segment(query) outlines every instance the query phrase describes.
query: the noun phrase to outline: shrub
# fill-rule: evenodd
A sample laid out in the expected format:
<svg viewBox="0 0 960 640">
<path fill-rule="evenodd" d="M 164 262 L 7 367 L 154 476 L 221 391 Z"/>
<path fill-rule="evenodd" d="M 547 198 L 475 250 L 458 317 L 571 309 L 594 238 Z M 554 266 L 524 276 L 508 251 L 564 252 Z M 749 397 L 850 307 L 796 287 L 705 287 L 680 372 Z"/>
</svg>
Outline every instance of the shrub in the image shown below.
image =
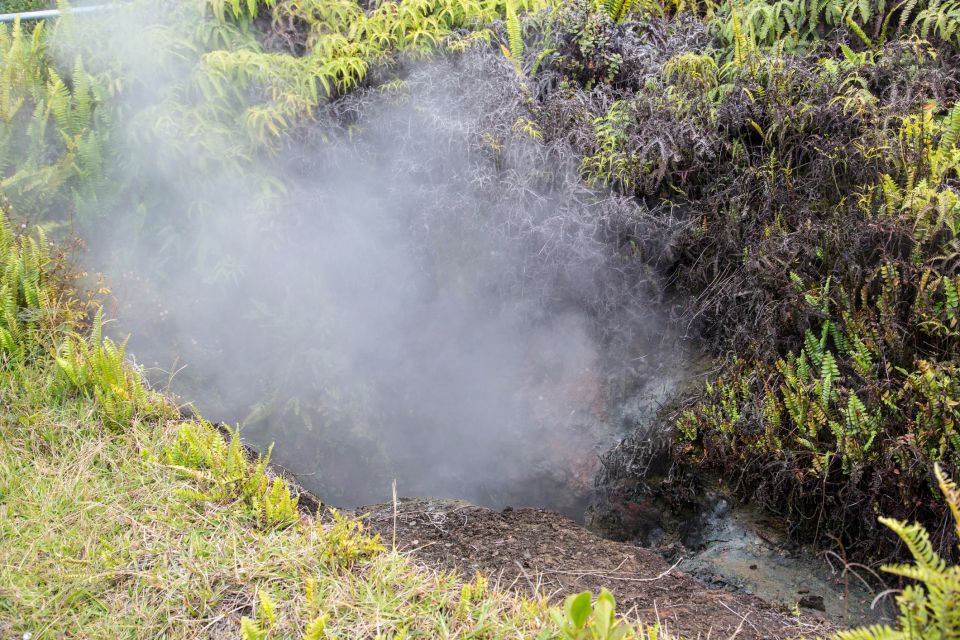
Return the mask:
<svg viewBox="0 0 960 640">
<path fill-rule="evenodd" d="M 298 521 L 298 498 L 292 495 L 288 482 L 280 477 L 270 477 L 268 470 L 270 452 L 253 462 L 249 461 L 237 431 L 229 432 L 229 443 L 209 422 L 185 422 L 181 427 L 176 441 L 165 453 L 165 461 L 199 483 L 205 490 L 187 490 L 185 495 L 200 500 L 242 500 L 265 528 L 283 528 Z"/>
</svg>

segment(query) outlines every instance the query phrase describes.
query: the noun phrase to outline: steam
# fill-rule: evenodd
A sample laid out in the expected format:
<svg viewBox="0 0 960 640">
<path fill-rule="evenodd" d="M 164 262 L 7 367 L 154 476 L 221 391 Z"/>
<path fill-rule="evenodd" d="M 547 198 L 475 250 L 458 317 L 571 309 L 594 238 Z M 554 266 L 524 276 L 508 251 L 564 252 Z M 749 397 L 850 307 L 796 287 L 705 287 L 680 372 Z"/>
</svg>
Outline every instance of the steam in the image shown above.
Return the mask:
<svg viewBox="0 0 960 640">
<path fill-rule="evenodd" d="M 659 287 L 633 264 L 614 227 L 638 205 L 584 188 L 578 178 L 576 161 L 562 144 L 543 145 L 524 130 L 529 113 L 513 69 L 497 51 L 476 50 L 446 61 L 408 63 L 402 88 L 359 91 L 323 109 L 315 122 L 296 131 L 280 153 L 243 168 L 200 162 L 229 140 L 222 130 L 191 130 L 168 109 L 189 64 L 143 49 L 156 33 L 173 31 L 164 17 L 129 16 L 95 24 L 80 39 L 103 43 L 102 60 L 125 60 L 132 87 L 122 95 L 114 174 L 128 195 L 111 204 L 88 232 L 89 267 L 107 273 L 117 301 L 115 333 L 132 334 L 129 349 L 154 377 L 209 419 L 241 424 L 243 436 L 263 448 L 275 442 L 274 458 L 326 501 L 347 506 L 386 500 L 395 477 L 401 493 L 456 497 L 491 506 L 530 504 L 576 513 L 591 486 L 599 456 L 625 427 L 611 410 L 626 391 L 642 387 L 647 397 L 665 397 L 680 376 L 673 336 L 651 309 L 650 296 Z"/>
</svg>

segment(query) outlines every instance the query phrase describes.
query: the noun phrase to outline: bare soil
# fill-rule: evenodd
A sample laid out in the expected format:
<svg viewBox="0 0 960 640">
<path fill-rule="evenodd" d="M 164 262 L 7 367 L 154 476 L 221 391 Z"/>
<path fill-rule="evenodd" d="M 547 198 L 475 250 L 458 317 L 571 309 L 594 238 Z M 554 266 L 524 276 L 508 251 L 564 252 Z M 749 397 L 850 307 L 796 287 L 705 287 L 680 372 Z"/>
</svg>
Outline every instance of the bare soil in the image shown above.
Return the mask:
<svg viewBox="0 0 960 640">
<path fill-rule="evenodd" d="M 595 593 L 606 586 L 617 597 L 619 612 L 628 616 L 636 615 L 648 623 L 659 622 L 668 632 L 687 638 L 786 638 L 823 636 L 832 630 L 827 622 L 810 611 L 798 617 L 756 597 L 710 588 L 682 572 L 682 564 L 673 567 L 654 551 L 601 538 L 557 513 L 536 509 L 522 508 L 496 511 L 453 500 L 405 498 L 398 501 L 396 515 L 392 504 L 380 504 L 355 510 L 388 546 L 395 540 L 398 549 L 411 553 L 419 562 L 442 571 L 455 571 L 468 580 L 478 570 L 499 581 L 500 586 L 528 594 L 544 593 L 557 602 L 567 595 L 589 589 Z"/>
</svg>

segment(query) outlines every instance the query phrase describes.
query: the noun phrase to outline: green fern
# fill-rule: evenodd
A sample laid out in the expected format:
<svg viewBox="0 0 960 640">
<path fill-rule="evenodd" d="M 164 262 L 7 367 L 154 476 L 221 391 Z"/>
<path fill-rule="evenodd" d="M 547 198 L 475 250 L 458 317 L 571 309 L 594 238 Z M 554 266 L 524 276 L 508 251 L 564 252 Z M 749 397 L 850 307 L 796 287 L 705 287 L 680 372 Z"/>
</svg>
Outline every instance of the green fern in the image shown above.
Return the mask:
<svg viewBox="0 0 960 640">
<path fill-rule="evenodd" d="M 618 23 L 622 22 L 629 12 L 633 0 L 604 0 L 603 5 L 605 11 L 609 18 Z"/>
<path fill-rule="evenodd" d="M 55 359 L 63 386 L 69 390 L 94 399 L 104 422 L 111 426 L 122 429 L 140 412 L 152 413 L 160 403 L 156 403 L 144 383 L 140 372 L 126 361 L 125 342 L 118 343 L 102 336 L 103 313 L 101 308 L 96 315 L 89 339 L 75 334 L 67 337 L 58 350 Z"/>
<path fill-rule="evenodd" d="M 960 138 L 960 101 L 953 106 L 944 120 L 943 126 L 944 130 L 938 148 L 946 151 L 955 149 Z"/>
<path fill-rule="evenodd" d="M 5 212 L 0 208 L 0 352 L 13 357 L 23 356 L 38 345 L 37 337 L 31 333 L 43 311 L 50 305 L 53 295 L 46 273 L 50 260 L 46 249 L 47 241 L 43 231 L 38 229 L 35 237 L 25 234 L 15 239 Z"/>
<path fill-rule="evenodd" d="M 76 59 L 67 79 L 48 58 L 44 26 L 41 22 L 29 34 L 16 22 L 12 28 L 0 24 L 0 191 L 8 196 L 19 214 L 31 218 L 47 217 L 50 212 L 69 207 L 75 195 L 89 195 L 102 184 L 108 119 L 102 104 L 104 92 L 86 71 L 80 58 Z"/>
<path fill-rule="evenodd" d="M 262 628 L 258 622 L 248 617 L 242 617 L 240 625 L 240 636 L 242 640 L 266 640 L 269 636 L 268 632 Z"/>
<path fill-rule="evenodd" d="M 912 565 L 893 565 L 882 567 L 885 571 L 918 582 L 903 590 L 897 598 L 899 611 L 898 628 L 882 625 L 842 632 L 835 636 L 835 640 L 873 640 L 918 638 L 944 640 L 960 637 L 960 566 L 950 566 L 935 553 L 929 534 L 922 526 L 880 517 L 880 521 L 896 533 L 906 545 L 914 560 Z M 956 531 L 960 536 L 960 494 L 955 483 L 936 465 L 934 470 L 940 487 L 952 514 Z"/>
<path fill-rule="evenodd" d="M 198 482 L 203 487 L 203 491 L 189 490 L 189 497 L 201 500 L 242 500 L 265 529 L 285 528 L 298 520 L 298 498 L 293 496 L 289 483 L 280 477 L 269 478 L 268 469 L 272 448 L 254 462 L 248 460 L 237 431 L 229 431 L 229 442 L 225 441 L 220 432 L 207 422 L 186 422 L 181 426 L 176 440 L 164 453 L 166 463 Z"/>
<path fill-rule="evenodd" d="M 840 377 L 840 371 L 832 353 L 828 352 L 824 353 L 821 369 L 821 405 L 825 410 L 831 399 L 832 383 Z"/>
<path fill-rule="evenodd" d="M 505 9 L 509 47 L 511 58 L 518 66 L 523 62 L 524 49 L 524 45 L 522 37 L 522 31 L 515 4 L 515 0 L 506 0 Z"/>
<path fill-rule="evenodd" d="M 329 637 L 326 630 L 327 617 L 322 614 L 311 621 L 304 630 L 303 640 L 324 640 Z"/>
</svg>

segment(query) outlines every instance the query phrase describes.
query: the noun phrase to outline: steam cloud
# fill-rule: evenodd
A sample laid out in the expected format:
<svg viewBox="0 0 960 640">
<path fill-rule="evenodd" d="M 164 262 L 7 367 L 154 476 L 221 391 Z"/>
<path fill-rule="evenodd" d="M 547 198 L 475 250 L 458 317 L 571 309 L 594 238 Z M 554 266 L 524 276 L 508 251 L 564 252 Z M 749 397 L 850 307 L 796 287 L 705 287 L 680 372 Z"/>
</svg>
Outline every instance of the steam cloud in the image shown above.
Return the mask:
<svg viewBox="0 0 960 640">
<path fill-rule="evenodd" d="M 526 110 L 513 70 L 497 51 L 472 51 L 448 61 L 408 64 L 402 89 L 360 91 L 324 108 L 315 122 L 296 131 L 278 157 L 264 157 L 242 173 L 210 163 L 204 173 L 184 169 L 181 158 L 205 158 L 226 138 L 217 130 L 184 132 L 174 113 L 162 115 L 191 64 L 175 62 L 144 44 L 177 28 L 156 17 L 124 16 L 90 25 L 104 60 L 126 59 L 131 83 L 115 138 L 118 178 L 143 197 L 110 207 L 88 233 L 90 268 L 107 273 L 118 300 L 116 333 L 133 335 L 130 350 L 162 386 L 173 369 L 172 389 L 209 419 L 242 424 L 244 437 L 263 447 L 275 441 L 274 460 L 296 473 L 303 483 L 333 504 L 353 505 L 385 500 L 395 477 L 401 493 L 457 497 L 492 506 L 531 504 L 576 514 L 591 484 L 597 457 L 623 429 L 617 401 L 638 388 L 648 405 L 669 393 L 680 373 L 673 338 L 649 307 L 649 291 L 655 287 L 621 250 L 613 226 L 637 204 L 585 189 L 562 142 L 544 145 L 523 132 Z"/>
</svg>

